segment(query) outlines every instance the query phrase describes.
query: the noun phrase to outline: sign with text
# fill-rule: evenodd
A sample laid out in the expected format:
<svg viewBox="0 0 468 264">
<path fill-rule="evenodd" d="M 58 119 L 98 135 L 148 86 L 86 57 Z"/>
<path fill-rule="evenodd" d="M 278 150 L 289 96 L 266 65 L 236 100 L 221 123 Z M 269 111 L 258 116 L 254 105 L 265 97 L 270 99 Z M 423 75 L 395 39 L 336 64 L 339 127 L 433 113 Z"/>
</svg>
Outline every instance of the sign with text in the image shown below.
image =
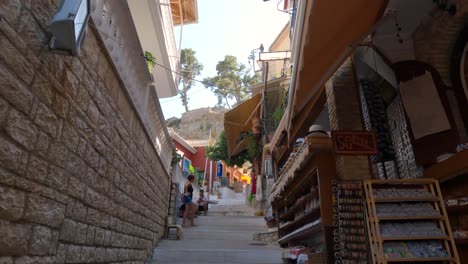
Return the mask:
<svg viewBox="0 0 468 264">
<path fill-rule="evenodd" d="M 376 136 L 374 132 L 364 131 L 331 131 L 334 152 L 339 155 L 374 155 L 378 153 L 377 143 L 376 140 Z"/>
</svg>

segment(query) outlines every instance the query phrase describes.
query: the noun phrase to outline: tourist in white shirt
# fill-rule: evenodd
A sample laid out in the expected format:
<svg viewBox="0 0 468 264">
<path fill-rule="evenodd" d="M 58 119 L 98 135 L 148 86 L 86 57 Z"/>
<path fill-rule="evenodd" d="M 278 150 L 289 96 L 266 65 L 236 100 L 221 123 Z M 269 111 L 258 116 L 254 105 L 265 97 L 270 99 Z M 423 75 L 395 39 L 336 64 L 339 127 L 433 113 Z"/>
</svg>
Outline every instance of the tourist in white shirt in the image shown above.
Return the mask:
<svg viewBox="0 0 468 264">
<path fill-rule="evenodd" d="M 198 204 L 198 212 L 199 212 L 203 211 L 205 216 L 207 214 L 209 201 L 208 197 L 205 196 L 203 190 L 200 190 L 199 194 L 199 198 L 197 202 Z"/>
</svg>

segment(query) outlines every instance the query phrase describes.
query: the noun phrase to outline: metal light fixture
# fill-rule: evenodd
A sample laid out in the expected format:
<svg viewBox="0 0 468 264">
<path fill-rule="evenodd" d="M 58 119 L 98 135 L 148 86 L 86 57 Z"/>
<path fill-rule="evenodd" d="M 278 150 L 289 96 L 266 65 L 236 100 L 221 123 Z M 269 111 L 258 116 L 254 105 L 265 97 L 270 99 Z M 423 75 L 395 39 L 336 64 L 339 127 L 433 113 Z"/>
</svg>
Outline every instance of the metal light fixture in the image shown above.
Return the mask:
<svg viewBox="0 0 468 264">
<path fill-rule="evenodd" d="M 79 55 L 80 48 L 86 32 L 86 25 L 89 19 L 90 9 L 89 0 L 62 0 L 58 9 L 51 22 L 50 29 L 52 34 L 52 38 L 49 44 L 50 49 L 54 50 L 60 53 L 76 56 Z"/>
</svg>

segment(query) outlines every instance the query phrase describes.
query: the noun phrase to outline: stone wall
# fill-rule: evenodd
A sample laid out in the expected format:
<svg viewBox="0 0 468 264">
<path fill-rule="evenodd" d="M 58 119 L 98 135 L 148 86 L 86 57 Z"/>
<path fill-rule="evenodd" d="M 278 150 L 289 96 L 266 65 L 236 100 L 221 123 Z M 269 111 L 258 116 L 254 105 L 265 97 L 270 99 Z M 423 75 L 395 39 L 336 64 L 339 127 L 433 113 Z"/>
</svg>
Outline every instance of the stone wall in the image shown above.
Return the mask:
<svg viewBox="0 0 468 264">
<path fill-rule="evenodd" d="M 333 130 L 363 130 L 363 124 L 360 106 L 360 99 L 356 85 L 353 68 L 351 60 L 347 59 L 327 83 L 326 87 L 327 103 L 329 111 L 330 128 Z M 355 180 L 369 178 L 370 176 L 369 164 L 367 156 L 340 156 L 335 156 L 338 178 L 342 180 Z"/>
<path fill-rule="evenodd" d="M 257 241 L 266 242 L 275 245 L 279 244 L 278 243 L 278 230 L 276 229 L 274 230 L 265 232 L 255 233 L 253 235 L 253 240 Z"/>
<path fill-rule="evenodd" d="M 414 39 L 415 59 L 430 64 L 439 72 L 444 83 L 450 87 L 452 84 L 450 74 L 451 57 L 455 43 L 464 27 L 468 21 L 468 10 L 462 10 L 455 16 L 451 16 L 446 12 L 445 12 L 439 10 L 430 17 L 425 24 L 422 24 L 414 34 Z"/>
<path fill-rule="evenodd" d="M 414 35 L 415 59 L 430 64 L 438 71 L 445 85 L 449 86 L 453 86 L 451 75 L 451 66 L 453 53 L 455 44 L 464 28 L 468 23 L 468 9 L 465 4 L 464 8 L 458 11 L 456 16 L 451 16 L 446 12 L 439 10 L 433 13 L 429 20 L 418 28 Z M 460 142 L 464 142 L 468 140 L 468 134 L 464 126 L 463 121 L 462 113 L 459 108 L 455 93 L 452 91 L 447 91 L 447 97 L 450 104 L 451 112 L 455 122 L 457 132 L 459 133 Z"/>
<path fill-rule="evenodd" d="M 47 47 L 48 40 L 47 26 L 60 1 L 37 1 L 9 0 L 0 2 L 0 263 L 96 263 L 101 262 L 142 263 L 163 234 L 169 201 L 170 179 L 151 141 L 145 132 L 98 38 L 90 26 L 79 58 L 52 54 Z"/>
</svg>

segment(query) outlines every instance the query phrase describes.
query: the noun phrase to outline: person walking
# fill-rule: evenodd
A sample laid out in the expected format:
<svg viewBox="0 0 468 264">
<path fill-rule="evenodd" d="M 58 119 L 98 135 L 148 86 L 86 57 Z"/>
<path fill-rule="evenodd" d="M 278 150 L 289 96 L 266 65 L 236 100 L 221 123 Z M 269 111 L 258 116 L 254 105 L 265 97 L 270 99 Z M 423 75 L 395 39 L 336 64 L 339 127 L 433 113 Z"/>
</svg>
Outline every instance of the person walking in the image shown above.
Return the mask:
<svg viewBox="0 0 468 264">
<path fill-rule="evenodd" d="M 188 181 L 184 184 L 183 202 L 185 206 L 185 208 L 183 218 L 183 222 L 182 226 L 184 227 L 188 227 L 187 223 L 187 219 L 190 219 L 191 225 L 191 226 L 195 226 L 194 221 L 195 213 L 197 205 L 193 202 L 193 192 L 194 190 L 192 185 L 195 180 L 195 176 L 193 175 L 188 175 Z"/>
</svg>

